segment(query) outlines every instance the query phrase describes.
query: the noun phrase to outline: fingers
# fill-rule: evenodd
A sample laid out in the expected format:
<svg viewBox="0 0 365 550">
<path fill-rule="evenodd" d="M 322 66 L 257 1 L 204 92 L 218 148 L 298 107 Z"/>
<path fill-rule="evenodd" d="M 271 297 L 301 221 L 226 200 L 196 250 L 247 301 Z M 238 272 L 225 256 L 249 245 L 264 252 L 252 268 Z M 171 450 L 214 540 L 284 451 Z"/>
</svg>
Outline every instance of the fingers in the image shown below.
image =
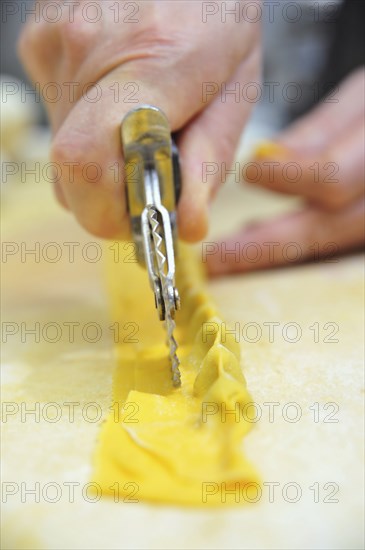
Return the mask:
<svg viewBox="0 0 365 550">
<path fill-rule="evenodd" d="M 205 261 L 210 275 L 215 276 L 256 270 L 281 266 L 308 260 L 316 260 L 360 247 L 364 242 L 365 237 L 364 232 L 365 199 L 362 198 L 339 212 L 327 212 L 312 206 L 300 211 L 272 220 L 250 226 L 220 242 L 203 244 L 203 262 Z"/>
<path fill-rule="evenodd" d="M 19 52 L 31 79 L 38 84 L 54 131 L 58 130 L 64 119 L 79 99 L 86 94 L 90 87 L 124 64 L 140 64 L 141 71 L 153 74 L 155 86 L 163 83 L 171 89 L 173 95 L 191 104 L 192 92 L 201 96 L 201 81 L 224 81 L 228 79 L 242 59 L 248 55 L 253 46 L 258 24 L 238 24 L 233 20 L 222 26 L 219 18 L 214 18 L 207 24 L 202 21 L 202 11 L 204 2 L 166 1 L 135 2 L 127 5 L 123 0 L 101 0 L 92 3 L 82 0 L 73 6 L 60 6 L 61 17 L 50 24 L 48 10 L 56 9 L 51 1 L 45 10 L 40 10 L 39 22 L 31 21 L 23 31 L 19 44 Z M 179 82 L 175 82 L 177 70 L 180 75 Z M 59 98 L 55 101 L 54 96 L 57 91 Z M 215 94 L 209 94 L 209 103 Z"/>
<path fill-rule="evenodd" d="M 364 69 L 353 74 L 343 85 L 338 104 L 322 104 L 289 128 L 275 143 L 264 144 L 257 149 L 254 159 L 256 167 L 251 176 L 248 170 L 246 179 L 248 183 L 260 185 L 278 192 L 302 196 L 317 205 L 330 209 L 339 209 L 349 204 L 364 193 L 363 185 L 364 177 L 364 111 Z"/>
<path fill-rule="evenodd" d="M 323 100 L 308 113 L 302 117 L 282 133 L 278 140 L 280 144 L 292 151 L 302 154 L 317 154 L 327 148 L 330 143 L 349 129 L 364 116 L 364 104 L 363 100 L 365 87 L 365 71 L 362 67 L 354 72 L 346 79 L 327 97 Z"/>
<path fill-rule="evenodd" d="M 62 46 L 58 34 L 55 30 L 53 25 L 48 24 L 41 16 L 37 22 L 29 19 L 23 27 L 17 45 L 17 53 L 29 77 L 34 83 L 43 84 L 49 81 L 55 80 L 55 69 L 57 66 L 57 60 L 61 58 Z"/>
<path fill-rule="evenodd" d="M 237 145 L 250 113 L 250 105 L 243 101 L 236 102 L 234 95 L 228 95 L 224 98 L 219 94 L 207 108 L 182 131 L 178 143 L 180 152 L 183 181 L 182 193 L 178 207 L 178 218 L 179 236 L 186 241 L 194 242 L 204 238 L 208 225 L 208 209 L 210 201 L 222 182 L 222 172 L 221 168 L 223 164 L 229 169 L 232 163 Z M 257 80 L 258 59 L 261 53 L 256 49 L 247 60 L 241 64 L 229 82 L 225 83 L 228 90 L 233 90 L 237 83 L 243 86 L 247 82 L 251 82 Z M 212 170 L 213 174 L 207 174 L 208 168 Z"/>
<path fill-rule="evenodd" d="M 332 178 L 333 182 L 329 181 L 325 178 L 319 180 L 324 183 L 323 187 L 319 184 L 313 192 L 314 201 L 323 206 L 328 208 L 339 209 L 349 204 L 356 199 L 364 195 L 364 180 L 365 176 L 364 169 L 365 154 L 364 129 L 364 120 L 355 121 L 353 126 L 344 133 L 333 143 L 332 143 L 325 156 L 320 160 L 319 164 L 324 166 L 332 164 L 334 170 L 339 172 Z"/>
<path fill-rule="evenodd" d="M 202 162 L 219 159 L 230 161 L 243 124 L 247 116 L 247 106 L 233 105 L 216 102 L 211 111 L 211 120 L 204 113 L 217 98 L 220 84 L 234 81 L 236 68 L 256 48 L 259 23 L 244 22 L 237 24 L 231 17 L 223 26 L 220 17 L 204 20 L 202 13 L 205 2 L 131 2 L 136 9 L 134 24 L 130 22 L 124 1 L 101 0 L 93 3 L 93 15 L 101 13 L 94 22 L 90 18 L 86 0 L 81 0 L 72 10 L 72 17 L 63 16 L 53 25 L 44 20 L 28 27 L 19 47 L 32 79 L 38 80 L 42 89 L 51 83 L 61 92 L 61 100 L 44 97 L 54 133 L 51 158 L 58 170 L 55 192 L 61 203 L 71 209 L 85 229 L 97 236 L 108 238 L 126 238 L 129 234 L 129 218 L 127 214 L 120 137 L 120 125 L 125 112 L 144 103 L 152 104 L 162 109 L 169 120 L 172 131 L 181 131 L 181 145 L 183 188 L 179 212 L 182 238 L 197 240 L 205 234 L 207 223 L 207 203 L 217 185 L 202 187 L 200 174 Z M 202 95 L 202 84 L 212 82 L 217 85 L 204 102 Z M 250 78 L 249 62 L 237 77 L 245 83 Z M 47 9 L 66 8 L 60 4 L 48 2 Z M 215 143 L 211 146 L 207 144 L 210 139 Z"/>
<path fill-rule="evenodd" d="M 251 184 L 255 184 L 277 192 L 293 195 L 299 195 L 324 208 L 336 210 L 349 204 L 364 193 L 363 183 L 364 179 L 364 124 L 361 119 L 355 123 L 350 130 L 342 134 L 323 152 L 316 155 L 305 155 L 276 146 L 266 145 L 257 150 L 256 156 L 253 160 L 256 166 L 254 172 L 246 171 L 246 181 Z"/>
<path fill-rule="evenodd" d="M 195 101 L 189 100 L 189 94 L 176 96 L 173 92 L 174 86 L 183 85 L 184 80 L 172 79 L 169 75 L 165 81 L 157 81 L 153 69 L 141 71 L 140 65 L 133 64 L 133 68 L 126 64 L 115 71 L 98 83 L 101 91 L 100 100 L 96 103 L 91 103 L 82 97 L 69 114 L 54 138 L 51 149 L 51 159 L 59 168 L 59 181 L 66 202 L 84 228 L 96 236 L 107 238 L 129 238 L 129 219 L 126 206 L 120 128 L 123 117 L 130 109 L 144 103 L 150 103 L 159 107 L 164 111 L 171 125 L 172 131 L 180 129 L 186 121 L 193 118 L 201 107 L 201 94 L 195 95 Z M 201 167 L 204 157 L 210 159 L 208 145 L 210 132 L 203 121 L 197 117 L 202 123 L 192 123 L 190 129 L 182 137 L 182 163 L 183 195 L 179 211 L 183 237 L 196 241 L 206 233 L 206 218 L 204 214 L 209 193 L 209 188 L 194 184 L 201 182 Z M 138 103 L 117 101 L 110 85 L 115 82 L 132 83 L 134 96 L 128 98 Z M 216 133 L 212 140 L 216 140 L 218 149 L 222 138 Z M 227 119 L 227 132 L 232 125 L 232 114 Z M 143 82 L 138 76 L 143 72 Z M 230 155 L 234 149 L 233 145 L 229 149 Z"/>
<path fill-rule="evenodd" d="M 207 228 L 207 208 L 209 199 L 217 183 L 212 181 L 210 185 L 202 182 L 202 162 L 225 160 L 230 164 L 243 126 L 248 116 L 248 107 L 243 101 L 237 104 L 231 96 L 225 104 L 218 95 L 207 107 L 202 100 L 202 81 L 187 81 L 184 75 L 177 72 L 161 72 L 161 67 L 142 60 L 126 63 L 97 83 L 101 91 L 99 102 L 93 104 L 83 97 L 76 104 L 55 136 L 51 151 L 51 160 L 63 168 L 60 181 L 66 202 L 84 228 L 96 236 L 107 238 L 129 238 L 129 221 L 126 205 L 120 135 L 120 124 L 125 113 L 139 104 L 149 103 L 161 108 L 165 113 L 170 123 L 172 131 L 183 129 L 180 136 L 179 143 L 182 165 L 182 194 L 178 209 L 180 237 L 186 240 L 195 241 L 203 237 Z M 233 84 L 238 79 L 245 82 L 251 80 L 256 69 L 258 53 L 253 53 L 232 78 Z M 133 84 L 134 96 L 129 98 L 134 102 L 115 101 L 114 82 L 120 83 L 121 87 L 126 83 Z M 71 178 L 68 170 L 71 165 L 73 172 Z M 97 174 L 93 174 L 93 163 Z M 183 90 L 178 95 L 175 90 Z"/>
<path fill-rule="evenodd" d="M 120 132 L 121 121 L 126 112 L 137 104 L 116 101 L 113 92 L 109 88 L 110 82 L 114 80 L 119 82 L 128 81 L 124 71 L 121 69 L 101 81 L 99 85 L 102 91 L 100 99 L 96 104 L 88 102 L 86 98 L 81 98 L 66 118 L 53 140 L 50 153 L 51 159 L 58 168 L 58 185 L 62 190 L 62 194 L 67 205 L 74 213 L 81 225 L 92 234 L 104 238 L 129 238 L 129 219 L 127 212 L 124 183 L 124 173 Z M 162 97 L 147 84 L 135 81 L 141 103 L 146 103 L 144 88 L 149 88 L 148 97 L 154 104 L 164 106 Z"/>
<path fill-rule="evenodd" d="M 359 247 L 365 242 L 364 225 L 365 206 L 363 181 L 364 177 L 364 70 L 361 69 L 349 77 L 342 86 L 337 104 L 322 104 L 291 127 L 275 142 L 262 145 L 255 156 L 256 166 L 252 173 L 246 169 L 246 181 L 283 193 L 299 195 L 307 199 L 308 207 L 304 210 L 262 223 L 251 225 L 225 240 L 217 243 L 205 243 L 205 260 L 211 275 L 216 275 L 261 269 L 324 257 Z"/>
</svg>

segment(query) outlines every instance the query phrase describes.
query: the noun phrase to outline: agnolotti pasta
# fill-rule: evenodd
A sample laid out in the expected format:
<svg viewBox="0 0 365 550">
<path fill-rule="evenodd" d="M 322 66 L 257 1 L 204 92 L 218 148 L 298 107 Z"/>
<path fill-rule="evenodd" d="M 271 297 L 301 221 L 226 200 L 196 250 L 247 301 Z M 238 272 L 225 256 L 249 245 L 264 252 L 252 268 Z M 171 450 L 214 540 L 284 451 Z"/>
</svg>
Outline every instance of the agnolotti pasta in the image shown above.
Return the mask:
<svg viewBox="0 0 365 550">
<path fill-rule="evenodd" d="M 240 348 L 231 334 L 222 331 L 223 324 L 213 303 L 204 290 L 204 278 L 199 262 L 191 250 L 180 245 L 177 273 L 177 286 L 181 294 L 182 308 L 178 314 L 176 335 L 181 363 L 182 385 L 178 390 L 172 387 L 163 329 L 157 317 L 146 273 L 137 263 L 109 263 L 108 271 L 113 317 L 121 330 L 121 341 L 116 345 L 117 363 L 113 384 L 113 400 L 111 412 L 102 427 L 95 454 L 93 480 L 108 494 L 133 500 L 190 505 L 216 505 L 222 503 L 222 492 L 256 485 L 258 479 L 255 470 L 242 453 L 242 440 L 252 426 L 243 415 L 231 414 L 236 408 L 252 402 L 240 365 Z M 133 337 L 125 337 L 123 330 L 130 323 L 134 328 Z"/>
</svg>

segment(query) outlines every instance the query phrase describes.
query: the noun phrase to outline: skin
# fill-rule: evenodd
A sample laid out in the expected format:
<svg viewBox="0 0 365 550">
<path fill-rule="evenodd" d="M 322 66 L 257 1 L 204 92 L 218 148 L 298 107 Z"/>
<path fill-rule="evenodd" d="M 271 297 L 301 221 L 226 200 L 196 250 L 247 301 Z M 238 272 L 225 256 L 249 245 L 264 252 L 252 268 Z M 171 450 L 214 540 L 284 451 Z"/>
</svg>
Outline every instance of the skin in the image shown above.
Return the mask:
<svg viewBox="0 0 365 550">
<path fill-rule="evenodd" d="M 115 0 L 99 0 L 102 17 L 95 23 L 88 22 L 82 11 L 84 0 L 75 8 L 73 22 L 65 9 L 61 20 L 55 23 L 48 22 L 54 17 L 51 12 L 36 24 L 33 17 L 26 25 L 19 43 L 19 54 L 31 79 L 43 88 L 49 82 L 78 82 L 78 94 L 88 84 L 96 82 L 102 92 L 100 101 L 92 103 L 79 95 L 74 102 L 61 98 L 58 102 L 45 101 L 53 133 L 51 160 L 61 167 L 62 173 L 55 185 L 56 196 L 63 206 L 71 210 L 84 228 L 94 235 L 105 238 L 129 238 L 129 224 L 122 176 L 116 185 L 111 167 L 117 163 L 123 168 L 120 138 L 120 123 L 126 112 L 140 104 L 153 104 L 164 111 L 174 132 L 179 131 L 178 144 L 181 158 L 183 187 L 178 207 L 179 236 L 188 241 L 197 241 L 206 235 L 208 203 L 214 194 L 219 181 L 201 184 L 202 161 L 232 162 L 237 143 L 251 110 L 251 105 L 229 101 L 223 104 L 218 93 L 203 97 L 202 82 L 228 83 L 257 81 L 260 55 L 259 25 L 242 20 L 239 24 L 231 16 L 224 25 L 219 14 L 207 18 L 206 24 L 202 20 L 202 2 L 167 1 L 132 2 L 138 6 L 137 23 L 131 23 L 121 0 L 119 23 L 115 16 Z M 97 162 L 102 171 L 102 179 L 89 183 L 82 170 L 87 162 Z M 130 90 L 122 88 L 132 82 L 139 103 L 131 103 L 126 99 Z M 115 101 L 115 93 L 109 88 L 119 82 L 120 101 Z M 74 163 L 74 178 L 70 177 L 66 163 Z M 90 11 L 89 19 L 95 16 Z"/>
<path fill-rule="evenodd" d="M 111 166 L 123 167 L 120 139 L 120 123 L 125 113 L 139 104 L 148 103 L 160 107 L 168 117 L 173 132 L 177 132 L 182 167 L 183 187 L 178 209 L 179 236 L 191 242 L 203 239 L 208 229 L 208 206 L 219 186 L 220 174 L 202 183 L 202 162 L 231 163 L 239 138 L 251 111 L 251 103 L 236 101 L 230 94 L 224 102 L 220 93 L 222 83 L 231 90 L 238 81 L 242 86 L 259 79 L 260 53 L 260 25 L 242 18 L 238 24 L 231 16 L 222 24 L 221 13 L 208 17 L 202 22 L 202 2 L 164 1 L 132 2 L 138 5 L 137 22 L 131 23 L 121 1 L 119 22 L 115 17 L 115 0 L 99 0 L 101 19 L 95 23 L 86 20 L 82 10 L 86 0 L 80 0 L 71 21 L 67 10 L 63 10 L 61 20 L 53 24 L 44 19 L 36 23 L 33 18 L 26 24 L 19 42 L 19 54 L 31 79 L 43 89 L 50 82 L 77 84 L 72 102 L 66 91 L 58 101 L 44 97 L 53 135 L 50 159 L 60 167 L 55 184 L 55 193 L 61 204 L 72 211 L 85 229 L 98 237 L 129 239 L 130 235 L 122 173 L 116 182 Z M 339 86 L 336 103 L 322 103 L 276 138 L 282 152 L 270 157 L 253 159 L 262 169 L 261 178 L 250 183 L 279 192 L 303 197 L 304 208 L 292 214 L 246 227 L 224 240 L 229 249 L 236 243 L 256 242 L 259 247 L 268 241 L 278 243 L 273 255 L 266 245 L 258 262 L 236 262 L 233 256 L 227 256 L 223 262 L 220 253 L 207 256 L 208 271 L 213 275 L 260 269 L 288 263 L 286 255 L 282 253 L 286 243 L 296 241 L 303 251 L 301 260 L 311 257 L 313 243 L 318 243 L 319 255 L 327 253 L 326 244 L 335 242 L 337 253 L 357 247 L 364 242 L 364 70 L 360 69 Z M 289 183 L 279 176 L 283 163 L 296 162 L 303 169 L 299 182 Z M 97 163 L 103 176 L 92 182 L 82 170 L 88 162 Z M 329 161 L 338 164 L 337 183 L 324 182 L 329 173 L 324 167 Z M 97 102 L 91 102 L 82 93 L 86 86 L 90 86 L 89 98 L 96 83 L 100 98 Z M 213 93 L 204 98 L 201 87 L 207 82 L 217 83 Z M 268 162 L 280 163 L 272 178 L 267 167 Z M 316 161 L 320 167 L 317 182 L 310 168 Z M 128 93 L 135 90 L 138 103 L 130 103 Z M 116 85 L 120 92 L 119 102 L 115 97 Z M 70 177 L 69 163 L 73 164 L 73 173 Z"/>
<path fill-rule="evenodd" d="M 295 263 L 294 259 L 298 254 L 298 261 L 323 258 L 359 248 L 364 244 L 365 195 L 364 178 L 365 70 L 361 68 L 348 76 L 341 84 L 335 98 L 337 102 L 323 102 L 284 131 L 273 144 L 274 155 L 251 159 L 261 168 L 261 176 L 252 175 L 251 184 L 284 194 L 302 196 L 304 205 L 298 211 L 273 219 L 247 226 L 217 244 L 218 253 L 206 256 L 209 272 L 213 275 L 251 271 Z M 234 250 L 237 242 L 241 251 L 249 243 L 254 243 L 261 254 L 257 261 L 247 261 L 248 254 L 242 254 L 239 262 L 233 254 L 222 257 L 221 250 L 224 242 L 226 246 L 225 250 Z M 288 162 L 295 162 L 300 168 L 298 181 L 282 178 L 283 168 Z M 318 172 L 316 176 L 312 166 L 317 162 Z M 287 246 L 290 242 L 296 245 L 289 250 Z M 256 251 L 251 250 L 251 257 L 255 258 Z"/>
</svg>

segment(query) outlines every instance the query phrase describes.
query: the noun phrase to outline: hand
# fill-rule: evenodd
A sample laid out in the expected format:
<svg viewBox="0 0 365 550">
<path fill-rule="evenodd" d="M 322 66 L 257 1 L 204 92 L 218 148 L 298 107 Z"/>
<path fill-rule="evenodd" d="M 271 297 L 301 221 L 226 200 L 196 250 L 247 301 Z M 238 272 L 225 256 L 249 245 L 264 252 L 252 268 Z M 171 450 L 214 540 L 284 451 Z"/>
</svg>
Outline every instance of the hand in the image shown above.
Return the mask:
<svg viewBox="0 0 365 550">
<path fill-rule="evenodd" d="M 241 254 L 239 259 L 232 253 L 222 257 L 222 243 L 217 243 L 216 252 L 206 256 L 209 272 L 213 275 L 257 270 L 305 260 L 315 259 L 358 248 L 364 243 L 365 190 L 364 185 L 364 132 L 365 128 L 364 85 L 365 70 L 361 68 L 353 73 L 341 84 L 334 103 L 324 101 L 290 127 L 272 144 L 259 148 L 254 159 L 259 170 L 254 176 L 258 181 L 248 181 L 249 183 L 282 193 L 302 196 L 307 205 L 301 210 L 272 220 L 250 225 L 223 241 L 226 245 L 225 250 L 234 250 L 238 242 L 241 251 L 249 243 L 255 243 L 255 250 L 251 251 L 253 257 L 257 254 L 257 261 L 247 260 L 247 255 Z"/>
<path fill-rule="evenodd" d="M 123 167 L 120 138 L 120 123 L 125 113 L 139 104 L 148 103 L 161 108 L 167 116 L 174 131 L 179 131 L 178 143 L 181 157 L 183 185 L 178 211 L 179 234 L 184 240 L 193 241 L 203 238 L 207 229 L 207 207 L 218 183 L 208 186 L 201 183 L 202 162 L 211 160 L 230 163 L 243 127 L 249 115 L 250 105 L 244 102 L 236 103 L 230 95 L 224 103 L 219 94 L 221 83 L 226 83 L 227 89 L 236 82 L 245 83 L 257 79 L 259 60 L 259 26 L 244 19 L 238 24 L 231 15 L 223 22 L 220 14 L 204 14 L 205 4 L 199 1 L 164 1 L 132 2 L 101 0 L 91 3 L 99 8 L 84 10 L 86 1 L 82 0 L 73 10 L 65 8 L 59 21 L 51 24 L 53 4 L 40 12 L 47 15 L 39 22 L 27 23 L 19 44 L 20 55 L 30 76 L 46 94 L 45 101 L 53 132 L 51 159 L 57 166 L 56 195 L 62 204 L 73 211 L 80 223 L 92 234 L 107 238 L 128 238 L 129 228 L 122 171 L 115 182 L 115 166 Z M 203 94 L 203 89 L 206 82 L 215 82 L 214 93 Z M 62 89 L 62 97 L 55 101 L 56 86 L 49 86 L 53 81 Z M 91 22 L 100 11 L 101 17 L 95 22 Z M 75 101 L 70 100 L 71 90 L 75 95 Z M 87 163 L 97 163 L 94 168 Z"/>
</svg>

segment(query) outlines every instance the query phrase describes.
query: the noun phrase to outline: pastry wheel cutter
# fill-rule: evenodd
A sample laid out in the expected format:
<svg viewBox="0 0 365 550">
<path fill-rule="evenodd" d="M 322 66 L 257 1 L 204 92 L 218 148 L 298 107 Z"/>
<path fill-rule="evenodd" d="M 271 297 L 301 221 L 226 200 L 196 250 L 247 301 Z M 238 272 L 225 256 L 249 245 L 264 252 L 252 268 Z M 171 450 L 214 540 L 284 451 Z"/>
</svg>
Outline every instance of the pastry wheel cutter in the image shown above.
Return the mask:
<svg viewBox="0 0 365 550">
<path fill-rule="evenodd" d="M 171 366 L 173 386 L 178 387 L 181 383 L 176 341 L 173 334 L 175 327 L 175 313 L 180 307 L 179 293 L 175 285 L 175 258 L 177 251 L 177 239 L 176 206 L 179 198 L 181 183 L 178 152 L 171 136 L 168 120 L 161 110 L 149 105 L 142 105 L 128 112 L 122 121 L 121 132 L 125 163 L 125 177 L 128 209 L 131 222 L 132 235 L 135 242 L 138 262 L 147 269 L 150 285 L 153 291 L 159 318 L 165 325 Z"/>
</svg>

